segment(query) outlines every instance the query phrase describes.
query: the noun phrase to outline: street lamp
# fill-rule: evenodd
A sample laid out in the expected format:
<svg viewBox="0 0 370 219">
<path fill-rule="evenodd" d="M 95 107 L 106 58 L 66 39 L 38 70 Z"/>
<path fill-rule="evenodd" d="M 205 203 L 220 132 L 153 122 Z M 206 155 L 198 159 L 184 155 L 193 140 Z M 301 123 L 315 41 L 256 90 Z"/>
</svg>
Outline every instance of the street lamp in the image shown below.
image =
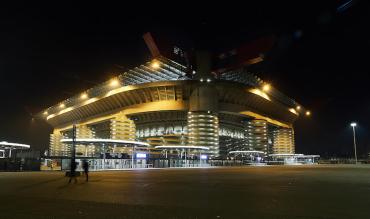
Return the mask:
<svg viewBox="0 0 370 219">
<path fill-rule="evenodd" d="M 355 127 L 358 125 L 354 122 L 353 121 L 350 125 L 352 126 L 353 130 L 353 139 L 354 145 L 355 159 L 355 164 L 357 164 L 357 157 L 356 144 L 355 131 Z"/>
</svg>

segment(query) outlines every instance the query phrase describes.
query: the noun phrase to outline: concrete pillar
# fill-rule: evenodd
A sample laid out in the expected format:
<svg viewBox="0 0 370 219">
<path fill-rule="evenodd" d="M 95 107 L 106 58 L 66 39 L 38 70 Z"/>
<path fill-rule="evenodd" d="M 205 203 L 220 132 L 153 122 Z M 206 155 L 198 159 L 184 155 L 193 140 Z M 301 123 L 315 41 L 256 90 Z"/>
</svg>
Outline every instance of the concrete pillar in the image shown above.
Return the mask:
<svg viewBox="0 0 370 219">
<path fill-rule="evenodd" d="M 295 152 L 294 130 L 293 128 L 279 128 L 274 131 L 273 152 L 275 154 L 294 154 Z"/>
<path fill-rule="evenodd" d="M 134 141 L 136 138 L 136 127 L 134 121 L 129 119 L 126 115 L 122 114 L 118 114 L 113 118 L 111 119 L 110 128 L 111 138 L 114 139 L 125 140 L 129 140 Z"/>
<path fill-rule="evenodd" d="M 136 126 L 133 120 L 129 119 L 125 114 L 121 113 L 117 114 L 115 117 L 110 120 L 110 137 L 111 139 L 124 140 L 135 141 L 136 139 Z M 128 149 L 124 147 L 117 147 L 115 148 L 115 152 L 119 153 L 123 153 L 127 152 Z M 113 151 L 113 147 L 108 150 Z"/>
<path fill-rule="evenodd" d="M 203 146 L 210 148 L 209 153 L 211 157 L 218 157 L 220 153 L 219 150 L 219 131 L 218 108 L 218 94 L 217 90 L 212 84 L 214 77 L 211 73 L 211 56 L 209 52 L 205 51 L 198 51 L 196 54 L 196 61 L 197 65 L 196 72 L 194 79 L 199 80 L 192 92 L 189 99 L 188 126 L 188 145 Z"/>
<path fill-rule="evenodd" d="M 205 152 L 210 154 L 210 156 L 217 157 L 219 156 L 219 134 L 218 136 L 219 128 L 219 123 L 217 114 L 210 112 L 211 111 L 205 112 L 201 112 L 188 112 L 188 132 L 189 134 L 188 139 L 189 145 L 196 146 L 202 146 L 209 147 L 210 150 Z"/>
<path fill-rule="evenodd" d="M 84 124 L 78 124 L 76 128 L 76 138 L 80 139 L 81 138 L 85 138 L 89 139 L 93 138 L 93 133 L 91 129 L 88 125 Z M 76 150 L 77 156 L 94 156 L 95 154 L 95 146 L 93 145 L 76 144 Z"/>
<path fill-rule="evenodd" d="M 266 153 L 267 155 L 268 149 L 268 142 L 267 129 L 267 125 L 268 125 L 266 120 L 258 119 L 254 119 L 245 123 L 245 135 L 246 149 L 249 150 L 261 151 Z"/>
<path fill-rule="evenodd" d="M 70 147 L 66 144 L 63 144 L 60 142 L 62 138 L 62 135 L 60 131 L 58 130 L 54 130 L 52 134 L 50 134 L 50 142 L 49 147 L 50 155 L 53 156 L 69 156 Z"/>
</svg>

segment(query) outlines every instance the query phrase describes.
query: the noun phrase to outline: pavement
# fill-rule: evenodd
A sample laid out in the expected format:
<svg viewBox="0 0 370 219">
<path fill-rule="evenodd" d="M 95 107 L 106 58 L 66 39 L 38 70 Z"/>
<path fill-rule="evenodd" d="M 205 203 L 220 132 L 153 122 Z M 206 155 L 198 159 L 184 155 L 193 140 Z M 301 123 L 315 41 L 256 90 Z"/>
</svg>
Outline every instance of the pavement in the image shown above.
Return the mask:
<svg viewBox="0 0 370 219">
<path fill-rule="evenodd" d="M 249 218 L 266 218 L 270 219 L 277 218 L 343 218 L 350 219 L 359 218 L 363 219 L 370 218 L 370 165 L 314 165 L 310 166 L 262 166 L 246 167 L 178 169 L 151 169 L 128 171 L 90 172 L 90 182 L 85 182 L 83 177 L 79 177 L 77 183 L 68 184 L 68 178 L 64 177 L 64 172 L 0 172 L 0 218 Z"/>
</svg>

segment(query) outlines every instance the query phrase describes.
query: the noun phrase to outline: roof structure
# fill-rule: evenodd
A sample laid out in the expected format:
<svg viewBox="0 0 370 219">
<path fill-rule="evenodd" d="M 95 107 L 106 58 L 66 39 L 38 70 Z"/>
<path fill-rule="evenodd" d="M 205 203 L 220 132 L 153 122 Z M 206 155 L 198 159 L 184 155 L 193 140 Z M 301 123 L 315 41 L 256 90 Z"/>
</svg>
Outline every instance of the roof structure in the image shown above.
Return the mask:
<svg viewBox="0 0 370 219">
<path fill-rule="evenodd" d="M 160 57 L 152 61 L 129 70 L 121 74 L 117 77 L 93 87 L 83 92 L 87 97 L 92 98 L 100 96 L 107 93 L 116 87 L 121 86 L 137 85 L 146 83 L 162 81 L 168 81 L 187 80 L 191 79 L 186 76 L 186 67 L 178 63 L 164 57 Z M 80 103 L 81 99 L 81 94 L 78 94 L 44 110 L 41 114 L 51 114 L 60 111 L 61 106 L 66 106 L 66 107 Z M 116 80 L 116 86 L 110 86 L 113 80 Z M 156 63 L 157 67 L 153 67 L 153 63 Z"/>
<path fill-rule="evenodd" d="M 83 92 L 87 96 L 90 98 L 96 97 L 107 93 L 112 90 L 112 86 L 108 86 L 113 80 L 117 80 L 117 86 L 123 86 L 136 85 L 153 82 L 166 81 L 192 80 L 187 74 L 187 67 L 165 57 L 161 57 L 129 70 L 121 74 L 116 78 L 102 83 Z M 231 81 L 247 85 L 253 87 L 259 87 L 265 82 L 253 74 L 242 69 L 238 69 L 236 70 L 228 71 L 221 74 L 218 80 L 225 81 Z M 78 94 L 44 110 L 41 114 L 51 114 L 60 111 L 60 106 L 70 106 L 80 102 L 81 100 L 81 94 Z M 295 101 L 289 98 L 277 90 L 272 88 L 272 90 L 269 94 L 281 102 L 293 106 L 298 105 Z M 153 63 L 156 63 L 154 68 Z"/>
<path fill-rule="evenodd" d="M 13 143 L 5 141 L 1 141 L 0 144 L 0 148 L 2 149 L 6 148 L 7 149 L 29 149 L 30 147 L 30 145 L 17 143 Z"/>
<path fill-rule="evenodd" d="M 154 103 L 158 101 L 187 101 L 191 94 L 191 90 L 198 81 L 192 78 L 196 73 L 187 67 L 172 60 L 161 56 L 151 61 L 122 73 L 117 77 L 98 85 L 48 108 L 37 115 L 45 119 L 55 127 L 102 113 L 111 112 L 131 106 L 147 103 Z M 263 92 L 263 87 L 266 83 L 262 80 L 245 69 L 241 68 L 219 74 L 219 77 L 212 81 L 217 88 L 219 95 L 220 101 L 226 104 L 232 103 L 246 106 L 253 110 L 258 106 L 262 115 L 270 115 L 275 119 L 271 122 L 281 125 L 290 124 L 297 118 L 300 112 L 295 109 L 300 109 L 301 112 L 305 110 L 300 104 L 286 96 L 271 86 L 268 92 Z M 142 111 L 126 113 L 129 114 L 140 113 Z M 167 110 L 185 110 L 177 108 Z M 252 112 L 245 112 L 249 115 Z M 275 120 L 283 122 L 284 123 L 276 122 Z"/>
</svg>

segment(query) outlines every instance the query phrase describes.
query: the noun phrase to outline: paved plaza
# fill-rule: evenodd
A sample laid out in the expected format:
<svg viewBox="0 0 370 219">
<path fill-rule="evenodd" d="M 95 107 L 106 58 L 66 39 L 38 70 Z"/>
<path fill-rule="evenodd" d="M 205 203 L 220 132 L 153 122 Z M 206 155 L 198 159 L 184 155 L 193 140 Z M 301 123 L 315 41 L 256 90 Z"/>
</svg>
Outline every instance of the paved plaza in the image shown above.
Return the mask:
<svg viewBox="0 0 370 219">
<path fill-rule="evenodd" d="M 326 166 L 316 165 L 314 166 L 274 166 L 252 167 L 217 168 L 175 169 L 156 169 L 121 171 L 93 172 L 89 175 L 92 180 L 85 184 L 83 177 L 79 177 L 77 184 L 69 184 L 63 172 L 0 172 L 0 206 L 1 218 L 301 218 L 370 218 L 370 166 L 366 165 Z"/>
</svg>

